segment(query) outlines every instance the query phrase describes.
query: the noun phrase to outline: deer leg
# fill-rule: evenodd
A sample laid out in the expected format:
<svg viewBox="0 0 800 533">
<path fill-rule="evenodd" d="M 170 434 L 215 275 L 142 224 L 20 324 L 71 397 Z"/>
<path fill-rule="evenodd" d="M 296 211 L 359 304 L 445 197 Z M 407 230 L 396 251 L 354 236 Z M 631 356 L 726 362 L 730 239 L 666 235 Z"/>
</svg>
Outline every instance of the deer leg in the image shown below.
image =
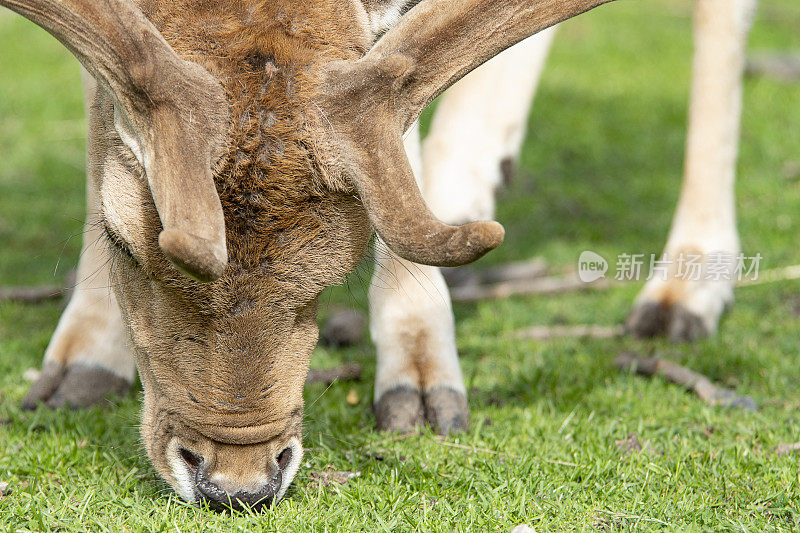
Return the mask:
<svg viewBox="0 0 800 533">
<path fill-rule="evenodd" d="M 42 372 L 23 400 L 23 408 L 32 409 L 42 402 L 53 408 L 68 406 L 82 408 L 99 403 L 110 393 L 121 394 L 128 391 L 135 377 L 135 360 L 128 346 L 127 335 L 116 299 L 110 287 L 108 258 L 101 230 L 94 219 L 99 210 L 99 178 L 106 147 L 97 123 L 97 118 L 91 107 L 97 89 L 94 81 L 84 71 L 84 83 L 89 121 L 87 185 L 87 217 L 84 229 L 82 252 L 78 267 L 76 287 L 45 352 Z"/>
<path fill-rule="evenodd" d="M 410 431 L 428 421 L 440 435 L 465 430 L 468 426 L 468 410 L 464 385 L 455 344 L 454 323 L 448 289 L 438 268 L 410 262 L 393 255 L 379 239 L 375 245 L 376 266 L 369 292 L 370 310 L 370 332 L 377 349 L 377 364 L 374 406 L 378 429 L 405 432 Z M 421 175 L 421 160 L 418 125 L 415 125 L 406 136 L 406 146 L 417 180 Z"/>
<path fill-rule="evenodd" d="M 634 336 L 647 337 L 664 334 L 676 341 L 689 341 L 716 333 L 721 314 L 733 301 L 735 259 L 740 249 L 735 217 L 734 183 L 741 113 L 742 81 L 746 39 L 756 0 L 697 0 L 693 24 L 695 46 L 684 176 L 681 194 L 664 253 L 664 275 L 653 276 L 638 296 L 626 326 Z M 692 258 L 703 265 L 703 274 L 699 276 L 687 269 L 679 270 Z M 720 265 L 726 267 L 724 275 L 710 274 L 712 267 L 716 273 Z"/>
<path fill-rule="evenodd" d="M 521 43 L 484 65 L 452 87 L 441 99 L 423 153 L 419 145 L 418 128 L 413 128 L 406 139 L 406 148 L 425 198 L 436 216 L 452 224 L 492 218 L 494 209 L 494 190 L 500 182 L 504 162 L 516 157 L 522 141 L 531 99 L 554 33 L 551 28 Z M 412 263 L 393 256 L 380 242 L 376 248 L 376 269 L 370 289 L 371 334 L 378 353 L 374 406 L 379 430 L 409 431 L 427 422 L 440 434 L 467 429 L 469 421 L 467 399 L 455 343 L 454 322 L 448 289 L 438 268 Z"/>
</svg>

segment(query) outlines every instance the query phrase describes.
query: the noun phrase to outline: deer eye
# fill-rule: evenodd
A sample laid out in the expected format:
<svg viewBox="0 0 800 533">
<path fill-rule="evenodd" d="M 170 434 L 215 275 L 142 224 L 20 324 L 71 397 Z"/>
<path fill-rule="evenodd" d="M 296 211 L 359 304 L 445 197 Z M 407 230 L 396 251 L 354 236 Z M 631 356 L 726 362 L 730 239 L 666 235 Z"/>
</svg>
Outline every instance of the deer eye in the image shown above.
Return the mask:
<svg viewBox="0 0 800 533">
<path fill-rule="evenodd" d="M 107 221 L 102 221 L 103 235 L 111 250 L 116 254 L 124 257 L 138 264 L 138 262 L 132 252 L 128 244 L 108 225 Z"/>
</svg>

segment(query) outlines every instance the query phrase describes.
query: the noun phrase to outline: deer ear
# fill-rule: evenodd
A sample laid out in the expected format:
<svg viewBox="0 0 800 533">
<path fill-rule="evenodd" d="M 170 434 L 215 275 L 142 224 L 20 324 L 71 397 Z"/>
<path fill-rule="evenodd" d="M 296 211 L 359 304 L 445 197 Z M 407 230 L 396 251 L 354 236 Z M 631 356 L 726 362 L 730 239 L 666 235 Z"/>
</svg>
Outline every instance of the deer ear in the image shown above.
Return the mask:
<svg viewBox="0 0 800 533">
<path fill-rule="evenodd" d="M 375 229 L 391 249 L 406 259 L 425 264 L 452 266 L 475 260 L 502 242 L 504 229 L 496 222 L 476 222 L 456 227 L 447 225 L 437 219 L 426 206 L 416 183 L 402 145 L 402 136 L 427 105 L 447 88 L 485 61 L 528 36 L 610 0 L 423 0 L 412 9 L 360 60 L 332 62 L 327 66 L 320 104 L 334 130 L 325 143 L 332 146 L 342 172 L 350 176 L 357 188 Z"/>
<path fill-rule="evenodd" d="M 104 88 L 113 96 L 116 111 L 124 117 L 126 129 L 142 150 L 137 155 L 142 163 L 164 231 L 159 241 L 166 256 L 187 274 L 202 281 L 220 277 L 227 263 L 224 219 L 211 168 L 224 147 L 228 125 L 228 107 L 223 88 L 211 75 L 199 66 L 181 59 L 139 9 L 129 0 L 0 0 L 0 4 L 19 13 L 45 29 L 65 45 Z"/>
</svg>

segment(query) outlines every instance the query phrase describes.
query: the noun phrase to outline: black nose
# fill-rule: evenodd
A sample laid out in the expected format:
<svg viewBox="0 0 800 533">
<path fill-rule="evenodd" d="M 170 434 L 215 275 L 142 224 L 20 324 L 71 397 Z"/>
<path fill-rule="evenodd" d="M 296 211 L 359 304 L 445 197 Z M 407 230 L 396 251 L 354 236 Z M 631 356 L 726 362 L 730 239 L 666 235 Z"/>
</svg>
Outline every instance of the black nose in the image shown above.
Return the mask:
<svg viewBox="0 0 800 533">
<path fill-rule="evenodd" d="M 278 471 L 274 479 L 257 492 L 239 491 L 233 494 L 223 490 L 203 476 L 198 476 L 196 482 L 199 504 L 207 503 L 210 508 L 217 511 L 230 510 L 238 511 L 247 508 L 257 511 L 270 506 L 281 486 L 282 474 Z"/>
<path fill-rule="evenodd" d="M 206 504 L 212 509 L 217 511 L 250 509 L 257 511 L 271 506 L 282 485 L 283 477 L 283 472 L 290 464 L 293 453 L 291 448 L 284 449 L 276 458 L 277 468 L 271 481 L 255 492 L 243 491 L 238 491 L 232 494 L 212 482 L 204 460 L 201 456 L 182 448 L 180 452 L 182 458 L 193 473 L 195 478 L 195 492 L 199 504 Z"/>
</svg>

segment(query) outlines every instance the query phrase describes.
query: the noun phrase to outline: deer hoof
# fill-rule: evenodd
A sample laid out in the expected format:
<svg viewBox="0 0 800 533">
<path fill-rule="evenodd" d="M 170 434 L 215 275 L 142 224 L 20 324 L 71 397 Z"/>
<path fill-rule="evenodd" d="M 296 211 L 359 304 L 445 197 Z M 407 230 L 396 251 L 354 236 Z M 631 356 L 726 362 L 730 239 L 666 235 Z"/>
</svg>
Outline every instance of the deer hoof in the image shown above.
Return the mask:
<svg viewBox="0 0 800 533">
<path fill-rule="evenodd" d="M 639 338 L 650 338 L 658 336 L 666 336 L 673 342 L 692 342 L 707 337 L 711 334 L 703 318 L 681 305 L 665 305 L 659 302 L 643 302 L 635 307 L 626 321 L 626 331 L 633 336 Z"/>
<path fill-rule="evenodd" d="M 405 433 L 411 433 L 424 424 L 424 410 L 421 393 L 418 389 L 407 386 L 402 386 L 386 391 L 374 405 L 374 410 L 378 430 Z"/>
<path fill-rule="evenodd" d="M 22 401 L 22 408 L 26 410 L 32 410 L 42 403 L 51 408 L 69 407 L 73 409 L 81 409 L 104 403 L 112 396 L 123 396 L 130 391 L 132 383 L 103 368 L 80 364 L 67 366 L 57 363 L 49 363 L 44 366 L 41 374 L 31 387 Z"/>
<path fill-rule="evenodd" d="M 424 399 L 425 417 L 427 421 L 439 435 L 444 435 L 466 431 L 469 426 L 469 410 L 466 396 L 463 392 L 447 387 L 437 387 L 425 392 Z"/>
</svg>

